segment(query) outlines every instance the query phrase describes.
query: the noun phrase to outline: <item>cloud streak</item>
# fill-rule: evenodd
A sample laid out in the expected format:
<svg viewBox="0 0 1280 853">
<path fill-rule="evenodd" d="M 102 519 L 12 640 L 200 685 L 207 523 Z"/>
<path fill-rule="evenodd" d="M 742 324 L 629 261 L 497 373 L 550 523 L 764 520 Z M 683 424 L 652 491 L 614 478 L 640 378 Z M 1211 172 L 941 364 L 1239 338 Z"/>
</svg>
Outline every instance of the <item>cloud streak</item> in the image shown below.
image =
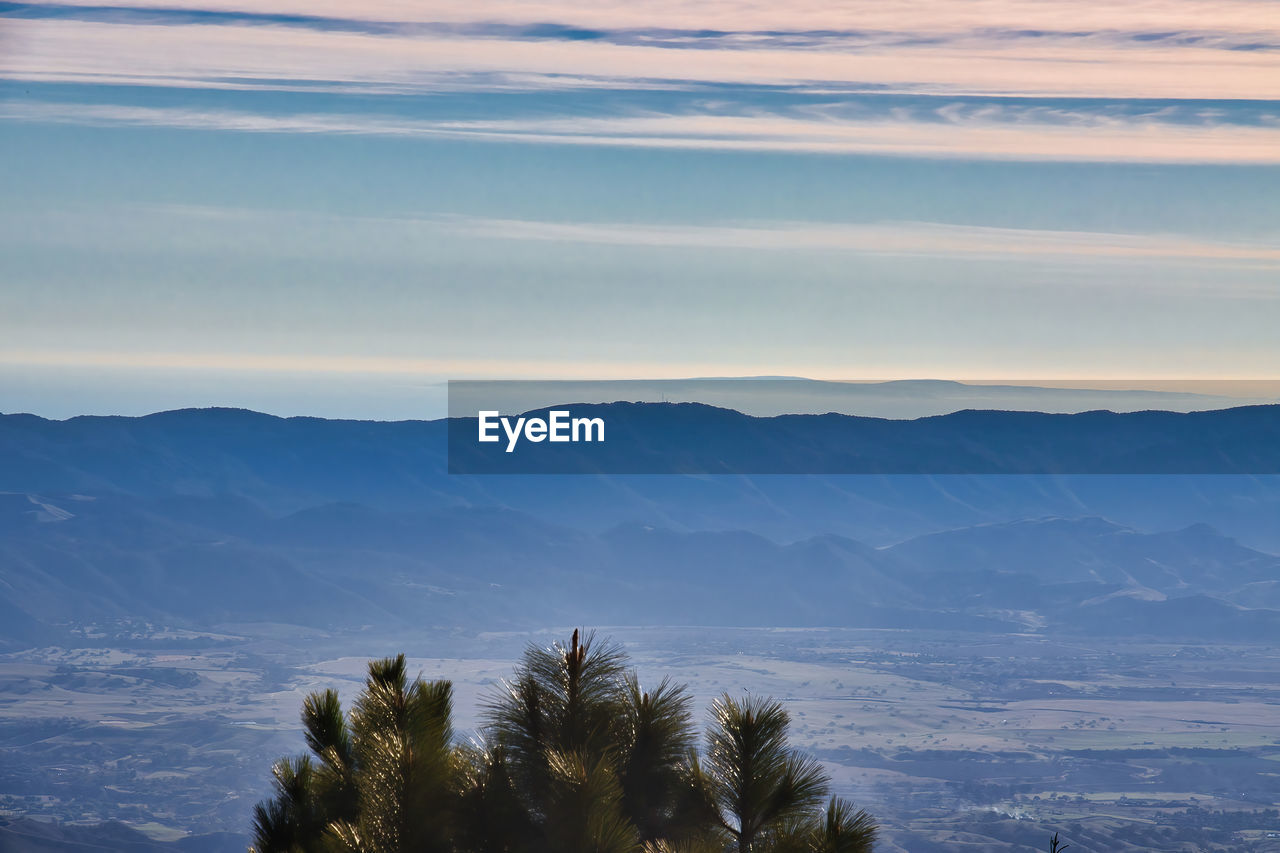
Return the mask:
<svg viewBox="0 0 1280 853">
<path fill-rule="evenodd" d="M 119 251 L 144 251 L 158 239 L 175 251 L 197 253 L 235 244 L 243 254 L 264 257 L 332 257 L 345 260 L 398 259 L 411 266 L 420 262 L 417 252 L 433 253 L 431 241 L 518 241 L 665 249 L 724 250 L 739 252 L 839 252 L 885 256 L 917 256 L 1087 264 L 1114 262 L 1271 270 L 1280 269 L 1280 241 L 1226 241 L 1173 233 L 1136 233 L 1008 227 L 917 221 L 843 222 L 804 221 L 650 222 L 562 221 L 439 214 L 412 216 L 363 216 L 187 205 L 123 205 L 100 209 L 57 210 L 0 216 L 0 224 L 13 240 L 29 246 L 90 246 Z M 291 223 L 290 237 L 271 231 L 283 218 Z M 1268 291 L 1280 295 L 1280 285 Z"/>
<path fill-rule="evenodd" d="M 937 0 L 894 6 L 857 0 L 837 6 L 813 0 L 780 5 L 756 0 L 602 2 L 587 7 L 562 0 L 495 0 L 463 6 L 438 0 L 374 0 L 358 8 L 337 0 L 264 0 L 249 7 L 237 0 L 65 0 L 57 3 L 0 3 L 0 77 L 35 85 L 34 101 L 7 104 L 2 113 L 11 120 L 298 134 L 350 134 L 578 145 L 1100 162 L 1273 164 L 1280 161 L 1280 24 L 1259 15 L 1257 2 L 1158 0 L 1119 4 L 1090 0 Z M 158 107 L 147 91 L 225 90 L 237 96 L 208 106 Z M 41 100 L 40 84 L 112 87 L 111 103 L 82 95 L 80 105 Z M 645 103 L 612 104 L 606 99 L 532 103 L 565 92 L 648 93 Z M 449 114 L 439 106 L 441 93 L 476 99 Z M 509 93 L 528 94 L 529 101 L 483 99 Z M 301 98 L 267 100 L 263 92 L 296 93 Z M 320 109 L 302 97 L 335 96 Z M 953 98 L 922 107 L 908 98 Z M 382 97 L 375 115 L 362 96 Z"/>
<path fill-rule="evenodd" d="M 451 357 L 447 358 L 388 357 L 355 354 L 297 353 L 252 353 L 161 351 L 129 351 L 98 349 L 0 349 L 0 365 L 29 370 L 33 368 L 91 369 L 98 372 L 117 370 L 152 371 L 167 374 L 197 372 L 245 374 L 328 375 L 338 377 L 391 376 L 439 382 L 455 379 L 502 377 L 508 379 L 626 379 L 638 377 L 730 375 L 742 367 L 734 362 L 639 360 L 618 359 L 605 362 L 586 362 L 581 359 L 527 358 L 516 359 Z M 815 376 L 828 376 L 829 366 L 806 365 Z M 750 365 L 762 372 L 765 364 Z"/>
<path fill-rule="evenodd" d="M 8 48 L 0 58 L 0 75 L 20 80 L 129 80 L 175 86 L 207 86 L 223 80 L 256 81 L 265 87 L 283 80 L 430 88 L 440 75 L 522 76 L 530 80 L 560 77 L 675 82 L 804 85 L 925 93 L 1134 98 L 1280 99 L 1280 65 L 1274 56 L 1280 35 L 1251 30 L 1098 30 L 1046 31 L 1009 28 L 1004 20 L 973 31 L 942 33 L 907 28 L 884 30 L 628 29 L 598 30 L 567 23 L 447 22 L 396 25 L 331 18 L 238 13 L 221 18 L 187 12 L 189 23 L 139 22 L 160 12 L 129 12 L 117 23 L 83 19 L 3 17 Z M 208 21 L 257 21 L 259 26 L 226 26 Z"/>
<path fill-rule="evenodd" d="M 1241 262 L 1268 268 L 1280 268 L 1280 247 L 1273 245 L 1209 242 L 1178 235 L 1146 235 L 969 226 L 919 222 L 851 224 L 841 223 L 785 222 L 748 225 L 683 225 L 576 223 L 474 218 L 443 219 L 443 226 L 464 235 L 504 239 L 675 248 L 715 248 L 758 251 L 819 250 L 882 254 L 1026 258 L 1046 258 L 1092 262 L 1105 259 L 1151 261 Z"/>
<path fill-rule="evenodd" d="M 1138 0 L 1126 4 L 1095 0 L 930 0 L 908 4 L 887 4 L 873 0 L 852 0 L 838 4 L 814 0 L 792 0 L 784 5 L 764 0 L 617 0 L 586 4 L 562 0 L 488 0 L 464 5 L 448 0 L 368 0 L 358 5 L 361 21 L 397 24 L 499 22 L 514 25 L 533 25 L 553 21 L 578 28 L 611 29 L 647 29 L 659 25 L 673 30 L 720 31 L 730 27 L 745 31 L 876 31 L 938 34 L 1006 27 L 1029 33 L 1180 32 L 1232 31 L 1276 34 L 1280 24 L 1258 13 L 1265 6 L 1253 0 Z M 52 15 L 78 9 L 84 14 L 137 11 L 151 14 L 272 15 L 284 18 L 350 19 L 353 6 L 348 0 L 255 0 L 251 8 L 242 0 L 126 0 L 107 4 L 97 0 L 63 0 L 57 3 L 10 3 L 9 8 L 40 8 Z"/>
<path fill-rule="evenodd" d="M 684 29 L 664 26 L 588 26 L 550 22 L 527 22 L 370 19 L 284 12 L 189 7 L 0 2 L 0 15 L 21 20 L 51 20 L 174 27 L 197 25 L 276 27 L 380 36 L 481 38 L 523 41 L 593 41 L 625 46 L 659 47 L 676 50 L 695 49 L 791 49 L 795 50 L 891 48 L 928 44 L 996 44 L 1017 42 L 1095 44 L 1123 47 L 1135 44 L 1159 44 L 1213 49 L 1274 51 L 1280 48 L 1280 35 L 1264 30 L 1174 30 L 1054 29 L 1037 29 L 985 26 L 970 29 L 876 30 L 861 26 L 856 29 L 726 29 L 722 25 Z M 558 10 L 576 16 L 577 10 Z"/>
<path fill-rule="evenodd" d="M 11 101 L 0 105 L 0 120 L 115 126 L 138 126 L 255 133 L 361 135 L 523 143 L 908 156 L 942 158 L 953 157 L 1039 161 L 1201 163 L 1272 165 L 1280 162 L 1280 124 L 1264 120 L 1254 125 L 1164 123 L 1157 117 L 1104 116 L 1071 111 L 999 111 L 942 107 L 926 114 L 899 112 L 896 117 L 840 118 L 823 111 L 797 115 L 773 114 L 758 110 L 749 114 L 652 114 L 570 118 L 529 117 L 486 120 L 419 119 L 387 114 L 298 113 L 286 114 L 230 110 Z"/>
<path fill-rule="evenodd" d="M 8 120 L 289 134 L 340 134 L 666 149 L 763 151 L 979 159 L 1269 165 L 1280 163 L 1280 25 L 1251 1 L 1149 0 L 1123 5 L 1094 0 L 927 0 L 916 5 L 798 0 L 783 6 L 758 0 L 641 0 L 583 5 L 560 0 L 486 0 L 464 6 L 439 0 L 374 0 L 357 8 L 337 0 L 264 0 L 247 8 L 240 0 L 64 0 L 59 3 L 0 3 L 0 77 L 34 85 L 35 97 L 0 107 Z M 79 104 L 41 95 L 71 85 L 111 95 L 78 97 Z M 155 90 L 188 91 L 182 106 L 156 106 Z M 474 98 L 448 112 L 439 94 Z M 189 90 L 225 90 L 224 100 L 201 100 Z M 297 93 L 292 101 L 263 92 Z"/>
</svg>

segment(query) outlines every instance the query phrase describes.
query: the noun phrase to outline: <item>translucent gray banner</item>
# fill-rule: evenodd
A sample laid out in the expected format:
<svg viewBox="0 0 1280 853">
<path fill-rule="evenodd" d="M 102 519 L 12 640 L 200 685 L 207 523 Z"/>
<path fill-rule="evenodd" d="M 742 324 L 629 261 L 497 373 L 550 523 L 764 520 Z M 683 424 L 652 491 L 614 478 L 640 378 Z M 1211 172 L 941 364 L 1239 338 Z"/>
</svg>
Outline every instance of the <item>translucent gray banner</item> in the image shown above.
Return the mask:
<svg viewBox="0 0 1280 853">
<path fill-rule="evenodd" d="M 1043 383 L 966 383 L 932 380 L 873 383 L 766 378 L 632 381 L 454 381 L 449 384 L 449 470 L 463 474 L 1280 474 L 1280 394 L 1279 382 L 1107 383 L 1110 387 Z"/>
</svg>

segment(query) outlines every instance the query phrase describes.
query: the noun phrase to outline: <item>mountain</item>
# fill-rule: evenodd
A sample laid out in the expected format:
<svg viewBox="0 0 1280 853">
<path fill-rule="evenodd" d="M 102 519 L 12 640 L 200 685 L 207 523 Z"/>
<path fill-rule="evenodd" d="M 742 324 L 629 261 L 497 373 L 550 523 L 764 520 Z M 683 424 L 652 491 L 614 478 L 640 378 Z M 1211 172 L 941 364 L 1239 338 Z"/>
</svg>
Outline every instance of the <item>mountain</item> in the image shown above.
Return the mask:
<svg viewBox="0 0 1280 853">
<path fill-rule="evenodd" d="M 1093 583 L 1119 586 L 1131 591 L 1157 593 L 1160 597 L 1222 591 L 1276 579 L 1280 559 L 1254 551 L 1202 524 L 1172 532 L 1145 534 L 1100 518 L 1068 519 L 1050 518 L 980 526 L 919 537 L 895 547 L 892 552 L 907 564 L 920 569 L 942 566 L 950 573 L 985 572 L 997 566 L 1001 572 L 1026 574 L 1046 583 Z"/>
<path fill-rule="evenodd" d="M 323 627 L 421 624 L 535 626 L 573 621 L 588 612 L 592 621 L 608 623 L 745 624 L 906 624 L 924 616 L 921 598 L 894 576 L 895 564 L 888 556 L 851 540 L 831 536 L 783 546 L 748 532 L 679 532 L 629 524 L 598 535 L 555 526 L 510 510 L 475 508 L 396 513 L 350 504 L 325 505 L 281 517 L 262 516 L 230 526 L 202 526 L 165 518 L 161 505 L 105 497 L 77 506 L 81 513 L 54 524 L 11 519 L 0 547 L 0 583 L 22 618 L 8 628 L 21 640 L 34 629 L 128 619 L 208 625 L 232 621 L 279 621 Z M 955 625 L 986 626 L 985 619 L 955 618 Z"/>
<path fill-rule="evenodd" d="M 561 406 L 567 417 L 608 424 L 607 441 L 561 443 L 501 440 L 477 441 L 478 418 L 451 418 L 448 431 L 449 471 L 460 474 L 611 474 L 868 475 L 1108 474 L 1253 475 L 1280 474 L 1280 406 L 1250 406 L 1204 412 L 1145 411 L 1124 413 L 1093 411 L 1074 414 L 969 410 L 911 420 L 893 420 L 836 414 L 759 417 L 696 403 L 617 403 Z M 527 418 L 550 423 L 549 409 L 526 412 Z"/>
<path fill-rule="evenodd" d="M 480 409 L 497 408 L 505 412 L 530 411 L 563 401 L 606 403 L 622 399 L 652 402 L 696 402 L 758 416 L 835 413 L 890 419 L 920 418 L 968 409 L 1072 413 L 1104 409 L 1116 412 L 1155 410 L 1186 412 L 1279 402 L 1275 398 L 1235 396 L 1152 390 L 1040 387 L 1028 385 L 964 383 L 944 380 L 901 380 L 878 382 L 848 382 L 765 376 L 761 377 L 718 377 L 687 379 L 598 381 L 576 380 L 455 381 L 448 384 L 450 415 L 472 415 Z"/>
<path fill-rule="evenodd" d="M 1274 476 L 470 476 L 446 474 L 445 422 L 386 423 L 276 418 L 242 410 L 175 411 L 141 418 L 77 418 L 62 422 L 0 415 L 0 608 L 0 640 L 19 646 L 46 643 L 88 626 L 138 619 L 182 626 L 258 621 L 330 627 L 441 625 L 524 627 L 568 623 L 931 627 L 964 630 L 1043 630 L 1212 637 L 1259 636 L 1278 629 L 1280 559 L 1265 550 L 1275 539 L 1280 486 Z M 809 453 L 842 429 L 936 429 L 938 425 L 835 417 L 779 420 L 812 428 Z M 700 418 L 703 431 L 744 416 L 722 410 L 680 406 L 612 410 Z M 1272 422 L 1272 410 L 1174 416 L 1211 419 L 1220 431 Z M 928 421 L 969 428 L 1001 413 L 964 413 Z M 1231 445 L 1233 454 L 1260 452 L 1266 432 L 1252 444 Z M 1117 433 L 1123 436 L 1153 413 L 1145 413 Z"/>
<path fill-rule="evenodd" d="M 140 418 L 84 417 L 55 422 L 28 415 L 0 415 L 0 491 L 58 497 L 66 507 L 75 495 L 116 495 L 163 504 L 164 515 L 205 523 L 212 516 L 283 515 L 331 503 L 354 503 L 393 513 L 462 507 L 507 507 L 558 525 L 597 533 L 628 522 L 690 531 L 747 529 L 780 542 L 833 533 L 880 546 L 928 532 L 1042 516 L 1100 516 L 1143 530 L 1173 529 L 1203 522 L 1253 547 L 1280 553 L 1280 477 L 1269 475 L 932 475 L 543 476 L 451 476 L 447 472 L 447 427 L 443 421 L 386 423 L 274 417 L 241 410 L 205 409 L 161 413 Z"/>
<path fill-rule="evenodd" d="M 966 528 L 914 538 L 889 549 L 908 572 L 918 575 L 920 583 L 965 608 L 1025 611 L 1052 628 L 1104 635 L 1191 635 L 1239 640 L 1268 638 L 1280 624 L 1273 594 L 1280 577 L 1280 558 L 1247 548 L 1202 523 L 1172 532 L 1147 534 L 1097 518 L 1048 518 Z"/>
<path fill-rule="evenodd" d="M 1230 618 L 1280 578 L 1280 558 L 1250 549 L 1203 526 L 1170 533 L 1144 534 L 1098 519 L 1049 519 L 951 530 L 880 549 L 830 533 L 784 544 L 744 531 L 683 531 L 632 523 L 596 533 L 555 525 L 510 509 L 476 507 L 390 512 L 352 503 L 322 505 L 282 516 L 244 510 L 210 513 L 202 524 L 193 521 L 189 502 L 170 513 L 167 502 L 112 496 L 69 502 L 26 495 L 25 502 L 8 499 L 0 547 L 0 584 L 9 613 L 2 635 L 16 646 L 45 641 L 53 633 L 136 620 L 193 627 L 233 622 L 283 622 L 323 628 L 442 626 L 509 629 L 568 623 L 937 628 L 975 631 L 1043 629 L 1224 637 L 1280 628 L 1280 612 L 1258 608 L 1248 620 Z M 1213 605 L 1205 620 L 1162 621 L 1155 614 L 1196 596 Z"/>
</svg>

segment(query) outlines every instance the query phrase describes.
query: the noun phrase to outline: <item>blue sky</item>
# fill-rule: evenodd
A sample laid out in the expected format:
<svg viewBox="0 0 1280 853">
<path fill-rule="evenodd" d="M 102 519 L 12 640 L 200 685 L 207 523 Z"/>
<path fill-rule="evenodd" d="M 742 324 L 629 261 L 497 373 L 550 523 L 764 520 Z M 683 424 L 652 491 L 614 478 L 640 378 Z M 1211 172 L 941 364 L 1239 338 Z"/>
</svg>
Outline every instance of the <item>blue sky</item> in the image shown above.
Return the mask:
<svg viewBox="0 0 1280 853">
<path fill-rule="evenodd" d="M 1274 2 L 927 2 L 918 4 L 711 2 L 369 2 L 267 0 L 255 4 L 138 1 L 109 5 L 0 2 L 0 411 L 135 413 L 184 405 L 241 405 L 288 414 L 410 418 L 434 413 L 444 378 L 804 375 L 825 378 L 1251 378 L 1280 376 L 1280 20 Z"/>
</svg>

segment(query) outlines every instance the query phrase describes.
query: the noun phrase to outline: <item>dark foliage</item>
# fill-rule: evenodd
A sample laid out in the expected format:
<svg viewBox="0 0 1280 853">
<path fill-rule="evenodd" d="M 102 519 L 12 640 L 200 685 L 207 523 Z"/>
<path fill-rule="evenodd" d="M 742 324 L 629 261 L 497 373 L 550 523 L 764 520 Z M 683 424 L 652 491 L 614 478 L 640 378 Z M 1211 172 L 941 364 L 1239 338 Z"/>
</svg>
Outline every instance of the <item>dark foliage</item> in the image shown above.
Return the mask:
<svg viewBox="0 0 1280 853">
<path fill-rule="evenodd" d="M 877 828 L 869 815 L 827 794 L 828 780 L 818 764 L 787 745 L 789 718 L 781 703 L 749 696 L 738 699 L 725 694 L 713 704 L 701 753 L 687 689 L 666 680 L 645 691 L 619 646 L 575 631 L 567 644 L 527 649 L 513 676 L 484 708 L 485 726 L 479 743 L 458 743 L 452 728 L 452 689 L 448 681 L 408 680 L 404 656 L 371 662 L 364 689 L 347 713 L 332 689 L 307 697 L 302 715 L 309 755 L 280 760 L 274 768 L 275 792 L 255 810 L 252 849 L 258 853 L 419 853 L 747 853 L 864 853 L 872 848 Z"/>
</svg>

